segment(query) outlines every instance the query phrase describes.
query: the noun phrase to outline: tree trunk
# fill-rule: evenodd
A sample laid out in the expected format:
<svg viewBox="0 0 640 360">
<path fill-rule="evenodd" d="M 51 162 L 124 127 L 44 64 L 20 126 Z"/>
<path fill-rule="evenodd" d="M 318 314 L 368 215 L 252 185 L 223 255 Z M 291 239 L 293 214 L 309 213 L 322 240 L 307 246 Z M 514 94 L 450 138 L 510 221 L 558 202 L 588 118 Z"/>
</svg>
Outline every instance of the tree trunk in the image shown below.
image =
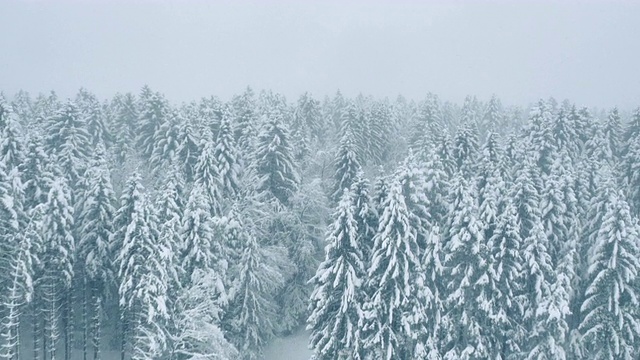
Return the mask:
<svg viewBox="0 0 640 360">
<path fill-rule="evenodd" d="M 39 342 L 40 332 L 39 326 L 38 326 L 40 319 L 38 315 L 38 308 L 37 306 L 38 302 L 34 299 L 32 306 L 32 315 L 33 317 L 32 322 L 33 328 L 32 326 L 33 346 L 33 360 L 40 360 Z"/>
<path fill-rule="evenodd" d="M 99 295 L 94 288 L 93 293 L 94 308 L 93 319 L 92 336 L 93 356 L 94 360 L 100 360 L 100 349 L 101 327 L 102 306 L 100 294 Z"/>
</svg>

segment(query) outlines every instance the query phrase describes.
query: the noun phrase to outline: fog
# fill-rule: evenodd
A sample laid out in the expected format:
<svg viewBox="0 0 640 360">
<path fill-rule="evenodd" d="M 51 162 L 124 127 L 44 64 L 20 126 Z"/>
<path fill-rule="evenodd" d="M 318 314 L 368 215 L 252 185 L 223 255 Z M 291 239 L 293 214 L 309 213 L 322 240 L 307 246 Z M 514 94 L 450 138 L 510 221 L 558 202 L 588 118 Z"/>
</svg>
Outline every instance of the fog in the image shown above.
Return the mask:
<svg viewBox="0 0 640 360">
<path fill-rule="evenodd" d="M 127 91 L 137 92 L 145 83 L 176 101 L 187 101 L 214 94 L 225 99 L 249 86 L 281 92 L 291 99 L 307 90 L 317 97 L 333 94 L 338 89 L 350 96 L 360 93 L 393 97 L 399 94 L 419 100 L 429 91 L 446 100 L 461 101 L 468 93 L 486 99 L 495 93 L 507 104 L 526 104 L 541 97 L 569 98 L 581 105 L 634 107 L 640 104 L 640 20 L 640 3 L 626 2 L 479 2 L 389 1 L 383 2 L 257 1 L 253 2 L 151 1 L 5 1 L 0 2 L 0 90 L 10 94 L 20 89 L 35 92 L 55 90 L 62 96 L 71 96 L 82 86 L 104 97 Z"/>
</svg>

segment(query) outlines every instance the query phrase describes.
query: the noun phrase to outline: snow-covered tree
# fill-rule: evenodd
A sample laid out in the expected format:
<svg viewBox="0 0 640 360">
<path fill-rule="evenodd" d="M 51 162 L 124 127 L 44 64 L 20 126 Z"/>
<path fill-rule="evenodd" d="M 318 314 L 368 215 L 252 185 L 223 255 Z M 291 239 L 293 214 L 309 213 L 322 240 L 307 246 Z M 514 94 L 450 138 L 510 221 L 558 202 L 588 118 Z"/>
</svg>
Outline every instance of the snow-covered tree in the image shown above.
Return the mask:
<svg viewBox="0 0 640 360">
<path fill-rule="evenodd" d="M 400 179 L 396 179 L 390 187 L 381 216 L 377 234 L 374 238 L 373 257 L 368 272 L 366 287 L 370 297 L 364 306 L 365 318 L 365 325 L 363 329 L 365 337 L 365 348 L 374 358 L 393 359 L 412 358 L 416 350 L 417 335 L 414 331 L 424 323 L 424 314 L 419 296 L 422 292 L 417 281 L 422 270 L 420 262 L 420 248 L 418 242 L 418 230 L 412 227 L 409 211 Z"/>
<path fill-rule="evenodd" d="M 44 242 L 41 257 L 44 274 L 39 280 L 43 289 L 45 306 L 45 351 L 48 358 L 52 359 L 56 357 L 57 346 L 61 329 L 64 336 L 65 344 L 65 357 L 70 356 L 71 344 L 71 338 L 72 300 L 71 286 L 74 275 L 75 249 L 75 241 L 72 231 L 74 224 L 74 210 L 70 202 L 70 191 L 64 179 L 58 179 L 52 183 L 43 212 L 42 231 Z M 58 324 L 62 320 L 63 324 Z"/>
<path fill-rule="evenodd" d="M 0 340 L 0 358 L 7 359 L 20 359 L 20 321 L 25 305 L 33 298 L 33 275 L 34 251 L 29 237 L 25 236 L 26 219 L 23 210 L 23 204 L 21 184 L 16 169 L 7 174 L 4 164 L 0 161 L 0 287 L 5 289 L 0 296 Z"/>
<path fill-rule="evenodd" d="M 112 266 L 108 259 L 110 258 L 110 243 L 113 232 L 113 218 L 116 211 L 114 205 L 116 199 L 111 184 L 110 176 L 106 161 L 104 148 L 99 144 L 94 159 L 86 174 L 87 181 L 79 200 L 77 223 L 78 254 L 77 265 L 82 277 L 83 291 L 82 295 L 83 345 L 84 356 L 88 355 L 88 347 L 91 343 L 94 358 L 99 358 L 103 309 L 103 304 L 108 295 L 108 291 L 114 284 L 115 279 Z"/>
<path fill-rule="evenodd" d="M 121 351 L 123 355 L 128 351 L 128 346 L 131 346 L 132 359 L 143 359 L 154 358 L 161 355 L 164 335 L 163 322 L 168 317 L 166 295 L 168 284 L 168 277 L 164 263 L 161 258 L 158 243 L 157 221 L 147 202 L 139 173 L 134 173 L 127 182 L 126 188 L 121 197 L 121 203 L 113 221 L 114 231 L 111 241 L 115 255 L 115 266 L 117 270 L 120 317 L 123 326 Z"/>
<path fill-rule="evenodd" d="M 637 291 L 637 278 L 640 267 L 638 243 L 640 239 L 637 226 L 630 214 L 630 210 L 624 199 L 623 193 L 613 191 L 601 209 L 605 212 L 590 253 L 590 265 L 588 271 L 589 282 L 581 309 L 584 314 L 580 328 L 583 335 L 582 344 L 586 354 L 595 359 L 632 359 L 638 356 L 637 347 L 640 325 L 637 315 L 638 300 Z"/>
<path fill-rule="evenodd" d="M 135 96 L 129 93 L 123 95 L 117 94 L 113 99 L 111 106 L 111 112 L 110 116 L 112 117 L 110 124 L 112 127 L 111 132 L 113 135 L 114 146 L 112 151 L 115 153 L 116 160 L 123 164 L 135 151 L 135 144 L 138 116 Z"/>
<path fill-rule="evenodd" d="M 53 116 L 47 120 L 46 137 L 44 145 L 47 152 L 50 157 L 54 158 L 69 181 L 69 187 L 74 190 L 79 183 L 88 164 L 90 149 L 90 140 L 85 123 L 82 119 L 77 107 L 73 102 L 69 101 Z"/>
<path fill-rule="evenodd" d="M 223 111 L 220 123 L 220 128 L 217 135 L 215 151 L 215 156 L 221 188 L 222 195 L 228 198 L 234 197 L 240 190 L 240 186 L 238 178 L 242 169 L 242 163 L 239 152 L 236 148 L 231 121 L 233 116 L 229 109 L 225 108 Z"/>
<path fill-rule="evenodd" d="M 98 100 L 96 96 L 85 89 L 81 88 L 76 97 L 75 101 L 82 120 L 86 125 L 90 139 L 90 143 L 95 146 L 101 143 L 106 147 L 111 144 L 111 136 L 106 122 L 105 121 L 105 115 L 99 100 Z"/>
<path fill-rule="evenodd" d="M 182 227 L 182 247 L 181 266 L 185 273 L 187 283 L 195 269 L 205 269 L 209 270 L 214 269 L 219 272 L 220 279 L 224 277 L 224 270 L 226 270 L 226 265 L 221 257 L 222 251 L 222 247 L 218 240 L 214 236 L 211 217 L 204 190 L 200 186 L 196 185 L 192 190 L 184 212 Z"/>
<path fill-rule="evenodd" d="M 216 145 L 210 134 L 205 134 L 202 140 L 202 149 L 194 169 L 194 183 L 204 191 L 209 205 L 209 210 L 212 215 L 219 215 L 222 210 L 222 198 L 220 177 L 217 166 L 216 151 Z"/>
<path fill-rule="evenodd" d="M 181 290 L 177 297 L 173 319 L 175 331 L 169 336 L 173 345 L 171 353 L 181 359 L 206 360 L 228 360 L 237 359 L 239 355 L 238 351 L 229 342 L 219 325 L 222 310 L 219 303 L 211 294 L 217 291 L 217 279 L 204 269 L 196 269 L 192 275 L 191 280 L 185 289 Z"/>
<path fill-rule="evenodd" d="M 325 250 L 325 259 L 320 265 L 312 281 L 315 287 L 311 297 L 310 309 L 311 313 L 308 320 L 308 329 L 311 330 L 310 345 L 318 359 L 326 358 L 339 359 L 364 359 L 364 353 L 361 329 L 364 320 L 362 306 L 366 299 L 364 285 L 366 274 L 365 262 L 363 258 L 362 244 L 358 242 L 358 224 L 355 219 L 354 195 L 349 189 L 345 189 L 336 210 L 335 219 L 330 229 Z"/>
<path fill-rule="evenodd" d="M 281 114 L 277 113 L 273 113 L 263 120 L 263 125 L 257 140 L 257 147 L 254 162 L 255 171 L 257 176 L 255 188 L 259 192 L 276 199 L 283 205 L 289 205 L 289 201 L 293 194 L 297 191 L 300 181 L 291 153 L 291 149 L 288 140 L 288 131 L 284 125 Z"/>
<path fill-rule="evenodd" d="M 150 158 L 153 153 L 156 146 L 156 139 L 161 134 L 160 129 L 165 122 L 168 114 L 168 105 L 162 94 L 153 92 L 146 85 L 142 90 L 138 104 L 138 118 L 136 126 L 136 144 L 141 153 L 147 158 Z"/>
<path fill-rule="evenodd" d="M 341 197 L 344 189 L 348 189 L 354 181 L 356 176 L 361 169 L 360 164 L 357 158 L 356 149 L 356 145 L 354 141 L 354 135 L 350 132 L 346 132 L 340 141 L 340 145 L 337 152 L 335 162 L 336 171 L 334 177 L 334 183 L 331 196 L 332 200 L 337 202 Z"/>
<path fill-rule="evenodd" d="M 443 340 L 444 359 L 468 359 L 489 358 L 493 353 L 493 347 L 489 324 L 489 302 L 491 294 L 486 292 L 489 279 L 487 275 L 488 266 L 487 261 L 488 250 L 484 235 L 482 222 L 479 218 L 478 204 L 474 194 L 474 187 L 459 174 L 452 183 L 451 208 L 444 234 L 444 242 L 443 246 L 445 273 L 447 283 L 444 297 L 447 310 L 443 323 L 447 330 L 446 336 Z"/>
<path fill-rule="evenodd" d="M 178 124 L 178 132 L 177 137 L 178 147 L 176 151 L 176 158 L 179 163 L 184 175 L 186 181 L 191 183 L 194 179 L 195 173 L 195 167 L 201 151 L 199 137 L 196 132 L 197 130 L 194 125 L 192 120 L 188 118 L 183 118 Z"/>
<path fill-rule="evenodd" d="M 263 348 L 274 335 L 277 328 L 278 308 L 274 298 L 278 291 L 284 286 L 285 280 L 282 270 L 287 261 L 285 249 L 275 246 L 261 246 L 254 235 L 244 229 L 240 229 L 244 241 L 238 267 L 238 274 L 232 286 L 230 296 L 231 300 L 224 318 L 225 328 L 229 337 L 241 353 L 241 359 L 259 359 Z"/>
</svg>

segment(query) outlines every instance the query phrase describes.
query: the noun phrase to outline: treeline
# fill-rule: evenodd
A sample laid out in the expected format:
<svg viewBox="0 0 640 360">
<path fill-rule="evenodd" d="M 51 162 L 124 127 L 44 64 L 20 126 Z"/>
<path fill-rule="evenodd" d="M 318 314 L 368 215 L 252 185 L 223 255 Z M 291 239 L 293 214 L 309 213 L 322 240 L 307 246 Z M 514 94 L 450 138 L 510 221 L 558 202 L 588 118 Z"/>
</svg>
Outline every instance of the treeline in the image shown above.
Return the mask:
<svg viewBox="0 0 640 360">
<path fill-rule="evenodd" d="M 537 103 L 528 117 L 520 108 L 503 108 L 496 96 L 485 104 L 469 96 L 461 107 L 429 95 L 423 102 L 336 96 L 320 101 L 305 93 L 293 104 L 278 94 L 248 90 L 226 102 L 213 97 L 181 105 L 170 104 L 163 95 L 144 87 L 139 95 L 124 94 L 102 101 L 82 88 L 75 98 L 63 102 L 53 93 L 32 98 L 25 91 L 0 102 L 0 222 L 0 300 L 0 359 L 101 358 L 101 351 L 119 349 L 122 359 L 256 359 L 272 336 L 287 334 L 308 323 L 317 358 L 501 358 L 585 357 L 596 352 L 614 357 L 637 356 L 637 216 L 640 203 L 639 151 L 640 111 L 625 125 L 616 110 L 604 115 L 551 100 Z"/>
<path fill-rule="evenodd" d="M 479 123 L 464 110 L 458 128 L 451 137 L 441 119 L 437 101 L 426 101 L 415 121 L 411 152 L 393 174 L 377 178 L 372 191 L 358 161 L 357 132 L 345 131 L 338 157 L 334 200 L 339 201 L 327 239 L 326 255 L 315 276 L 308 320 L 316 359 L 634 359 L 640 355 L 640 308 L 638 303 L 640 259 L 640 108 L 624 123 L 616 108 L 599 118 L 566 102 L 540 101 L 532 106 L 529 117 L 520 129 L 503 135 L 490 126 L 484 134 Z M 490 102 L 486 113 L 494 112 Z"/>
</svg>

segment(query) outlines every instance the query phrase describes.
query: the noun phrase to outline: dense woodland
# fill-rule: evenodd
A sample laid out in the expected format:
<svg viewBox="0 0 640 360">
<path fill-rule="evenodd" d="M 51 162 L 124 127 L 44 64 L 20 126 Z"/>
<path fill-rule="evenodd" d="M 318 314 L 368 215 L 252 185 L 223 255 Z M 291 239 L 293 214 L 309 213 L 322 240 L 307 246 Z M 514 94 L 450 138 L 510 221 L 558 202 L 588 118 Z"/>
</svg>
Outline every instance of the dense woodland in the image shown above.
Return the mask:
<svg viewBox="0 0 640 360">
<path fill-rule="evenodd" d="M 548 98 L 525 107 L 504 107 L 496 96 L 485 102 L 468 96 L 462 105 L 443 101 L 430 93 L 421 101 L 335 96 L 319 100 L 306 93 L 291 103 L 277 93 L 247 90 L 226 102 L 214 97 L 173 105 L 161 94 L 145 86 L 138 95 L 120 94 L 105 100 L 82 88 L 74 99 L 60 99 L 54 92 L 33 97 L 25 92 L 0 98 L 0 359 L 104 359 L 106 351 L 119 351 L 122 359 L 258 359 L 269 340 L 307 327 L 315 359 L 637 359 L 640 355 L 640 111 L 586 109 Z"/>
</svg>

